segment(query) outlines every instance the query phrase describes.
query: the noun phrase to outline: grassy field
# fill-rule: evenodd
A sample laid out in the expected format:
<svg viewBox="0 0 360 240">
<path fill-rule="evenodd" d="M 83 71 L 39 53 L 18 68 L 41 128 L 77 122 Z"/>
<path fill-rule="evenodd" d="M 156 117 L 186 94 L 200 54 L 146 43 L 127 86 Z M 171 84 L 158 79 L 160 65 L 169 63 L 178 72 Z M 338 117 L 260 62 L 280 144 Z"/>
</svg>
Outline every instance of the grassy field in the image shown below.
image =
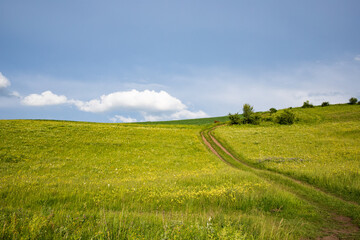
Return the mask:
<svg viewBox="0 0 360 240">
<path fill-rule="evenodd" d="M 327 208 L 331 203 L 322 206 L 321 201 L 333 201 L 329 197 L 318 195 L 315 190 L 304 188 L 278 176 L 250 170 L 245 167 L 227 165 L 209 151 L 202 141 L 200 132 L 216 120 L 222 122 L 227 121 L 227 117 L 138 124 L 112 124 L 77 122 L 29 120 L 0 120 L 0 239 L 222 239 L 314 239 L 323 233 L 323 228 L 329 227 L 331 217 Z M 360 161 L 359 156 L 360 106 L 338 105 L 329 107 L 306 109 L 299 108 L 293 109 L 299 119 L 295 125 L 283 126 L 264 121 L 260 125 L 220 126 L 214 132 L 215 136 L 240 157 L 256 168 L 278 172 L 309 183 L 343 198 L 359 203 L 360 195 Z M 355 217 L 359 209 L 355 207 Z"/>
<path fill-rule="evenodd" d="M 360 203 L 360 105 L 343 105 L 325 106 L 305 109 L 297 108 L 292 110 L 300 120 L 296 124 L 287 126 L 270 123 L 264 123 L 258 126 L 225 126 L 215 130 L 216 137 L 235 152 L 243 159 L 254 166 L 282 173 L 295 178 L 309 183 L 345 199 Z"/>
<path fill-rule="evenodd" d="M 1 120 L 0 128 L 0 239 L 87 239 L 91 238 L 98 239 L 298 239 L 302 237 L 315 237 L 324 223 L 322 212 L 307 202 L 284 190 L 281 185 L 274 184 L 251 173 L 232 168 L 221 161 L 206 148 L 198 134 L 203 127 L 194 125 L 169 125 L 107 124 L 55 121 Z"/>
</svg>

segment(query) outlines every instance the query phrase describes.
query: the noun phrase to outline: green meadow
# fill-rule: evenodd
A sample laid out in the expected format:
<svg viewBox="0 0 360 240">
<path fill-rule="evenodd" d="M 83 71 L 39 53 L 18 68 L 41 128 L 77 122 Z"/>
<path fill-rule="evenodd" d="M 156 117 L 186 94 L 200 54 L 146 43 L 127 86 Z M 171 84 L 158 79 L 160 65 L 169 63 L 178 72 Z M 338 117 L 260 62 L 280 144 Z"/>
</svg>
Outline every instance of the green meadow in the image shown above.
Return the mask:
<svg viewBox="0 0 360 240">
<path fill-rule="evenodd" d="M 306 108 L 308 109 L 298 108 L 292 109 L 299 120 L 295 125 L 282 125 L 271 123 L 265 123 L 258 126 L 224 126 L 215 130 L 215 136 L 236 153 L 245 161 L 255 167 L 262 168 L 288 175 L 294 178 L 308 183 L 340 197 L 360 204 L 360 106 L 343 104 L 324 107 Z M 268 117 L 269 113 L 262 113 Z"/>
<path fill-rule="evenodd" d="M 131 124 L 116 124 L 30 120 L 0 120 L 0 239 L 315 239 L 323 234 L 323 228 L 329 226 L 329 212 L 285 187 L 281 182 L 262 177 L 254 172 L 226 164 L 211 152 L 203 142 L 200 132 L 212 125 L 214 121 L 228 121 L 227 116 L 214 119 L 178 121 L 161 123 Z M 360 161 L 359 154 L 360 106 L 339 105 L 322 108 L 306 109 L 293 109 L 299 119 L 298 123 L 288 127 L 265 122 L 257 126 L 219 126 L 213 134 L 251 165 L 290 176 L 352 201 L 359 202 Z"/>
</svg>

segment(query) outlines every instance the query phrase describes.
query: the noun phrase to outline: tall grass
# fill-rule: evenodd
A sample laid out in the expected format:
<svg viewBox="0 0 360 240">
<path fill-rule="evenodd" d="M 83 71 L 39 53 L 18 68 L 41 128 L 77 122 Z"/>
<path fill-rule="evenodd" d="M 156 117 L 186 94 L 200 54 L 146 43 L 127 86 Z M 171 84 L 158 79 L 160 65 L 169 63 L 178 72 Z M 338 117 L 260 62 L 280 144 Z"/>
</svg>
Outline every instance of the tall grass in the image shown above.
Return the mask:
<svg viewBox="0 0 360 240">
<path fill-rule="evenodd" d="M 324 189 L 344 198 L 356 202 L 360 204 L 360 106 L 336 105 L 323 108 L 319 107 L 308 109 L 292 109 L 300 120 L 297 124 L 290 126 L 282 126 L 268 123 L 261 126 L 227 126 L 216 129 L 215 134 L 234 150 L 239 153 L 250 163 L 257 167 L 269 169 L 289 175 Z"/>
<path fill-rule="evenodd" d="M 279 186 L 273 185 L 251 173 L 234 169 L 219 161 L 202 143 L 199 134 L 201 127 L 189 126 L 78 123 L 74 122 L 17 120 L 19 121 L 0 121 L 0 239 L 17 239 L 21 238 L 36 239 L 70 238 L 121 239 L 298 239 L 303 236 L 314 236 L 321 226 L 313 223 L 321 221 L 321 214 L 310 204 L 285 191 Z"/>
</svg>

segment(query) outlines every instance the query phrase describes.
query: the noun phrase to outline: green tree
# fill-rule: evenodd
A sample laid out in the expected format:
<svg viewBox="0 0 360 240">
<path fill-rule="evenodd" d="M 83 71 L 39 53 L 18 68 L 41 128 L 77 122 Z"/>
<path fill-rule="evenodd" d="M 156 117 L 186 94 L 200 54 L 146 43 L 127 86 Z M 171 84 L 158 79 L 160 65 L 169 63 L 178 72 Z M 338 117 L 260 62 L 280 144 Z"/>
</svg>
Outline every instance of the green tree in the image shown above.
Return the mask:
<svg viewBox="0 0 360 240">
<path fill-rule="evenodd" d="M 328 103 L 330 102 L 323 102 L 321 106 L 323 107 L 331 105 Z"/>
<path fill-rule="evenodd" d="M 253 106 L 252 106 L 249 104 L 244 104 L 243 107 L 243 123 L 246 124 L 254 124 L 256 125 L 260 123 L 260 116 L 258 114 L 254 113 Z"/>
<path fill-rule="evenodd" d="M 349 99 L 349 104 L 353 104 L 352 105 L 357 103 L 358 99 L 354 97 L 353 97 Z"/>
<path fill-rule="evenodd" d="M 243 107 L 243 114 L 245 121 L 247 121 L 252 118 L 253 114 L 254 116 L 253 106 L 252 106 L 249 104 L 244 104 Z"/>
<path fill-rule="evenodd" d="M 308 100 L 304 102 L 302 108 L 313 108 L 314 107 L 313 104 L 309 103 L 309 100 Z"/>
<path fill-rule="evenodd" d="M 269 110 L 271 115 L 272 114 L 273 114 L 277 112 L 277 109 L 273 108 L 270 108 Z"/>
</svg>

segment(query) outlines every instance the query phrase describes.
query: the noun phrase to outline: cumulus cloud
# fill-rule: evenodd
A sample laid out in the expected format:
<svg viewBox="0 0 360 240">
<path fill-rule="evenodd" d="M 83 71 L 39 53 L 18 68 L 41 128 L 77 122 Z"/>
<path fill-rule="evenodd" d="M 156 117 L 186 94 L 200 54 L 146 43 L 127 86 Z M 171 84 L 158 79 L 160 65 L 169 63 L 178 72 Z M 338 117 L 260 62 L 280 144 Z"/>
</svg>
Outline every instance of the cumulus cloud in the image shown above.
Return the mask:
<svg viewBox="0 0 360 240">
<path fill-rule="evenodd" d="M 113 117 L 109 119 L 113 122 L 122 122 L 126 123 L 137 122 L 137 119 L 129 117 L 119 116 L 121 115 L 116 115 Z"/>
<path fill-rule="evenodd" d="M 163 91 L 158 92 L 154 91 L 146 90 L 142 91 L 132 90 L 130 91 L 116 92 L 101 96 L 100 99 L 94 99 L 86 102 L 80 101 L 72 101 L 80 110 L 87 112 L 91 112 L 96 113 L 119 109 L 136 111 L 155 112 L 180 111 L 186 109 L 186 106 L 178 99 L 168 94 L 167 92 Z"/>
<path fill-rule="evenodd" d="M 202 111 L 192 112 L 188 110 L 183 110 L 176 112 L 172 114 L 171 113 L 171 118 L 174 119 L 178 120 L 179 119 L 183 119 L 202 118 L 209 117 L 206 113 Z"/>
<path fill-rule="evenodd" d="M 0 71 L 0 89 L 3 88 L 8 88 L 6 87 L 10 86 L 10 82 Z"/>
<path fill-rule="evenodd" d="M 57 95 L 53 93 L 50 91 L 46 91 L 40 94 L 32 94 L 25 97 L 22 101 L 22 102 L 24 105 L 33 106 L 41 106 L 56 105 L 63 104 L 68 102 L 67 97 L 63 95 Z"/>
<path fill-rule="evenodd" d="M 205 112 L 201 111 L 193 112 L 185 109 L 185 110 L 178 111 L 174 113 L 170 114 L 151 115 L 145 114 L 144 115 L 144 120 L 147 121 L 155 121 L 172 120 L 187 119 L 202 118 L 209 117 Z"/>
<path fill-rule="evenodd" d="M 22 104 L 30 106 L 44 106 L 66 104 L 74 105 L 81 111 L 95 113 L 101 113 L 109 111 L 129 111 L 142 115 L 145 121 L 176 120 L 180 119 L 208 117 L 206 113 L 202 111 L 193 112 L 187 109 L 187 106 L 178 99 L 163 91 L 158 92 L 149 90 L 140 91 L 134 90 L 129 91 L 122 91 L 111 93 L 107 95 L 103 95 L 99 98 L 85 101 L 70 99 L 63 95 L 59 95 L 55 94 L 50 91 L 46 91 L 40 94 L 32 94 L 27 96 L 22 99 Z M 114 122 L 137 122 L 137 119 L 130 117 L 125 117 L 120 115 L 116 115 L 108 120 Z"/>
</svg>

